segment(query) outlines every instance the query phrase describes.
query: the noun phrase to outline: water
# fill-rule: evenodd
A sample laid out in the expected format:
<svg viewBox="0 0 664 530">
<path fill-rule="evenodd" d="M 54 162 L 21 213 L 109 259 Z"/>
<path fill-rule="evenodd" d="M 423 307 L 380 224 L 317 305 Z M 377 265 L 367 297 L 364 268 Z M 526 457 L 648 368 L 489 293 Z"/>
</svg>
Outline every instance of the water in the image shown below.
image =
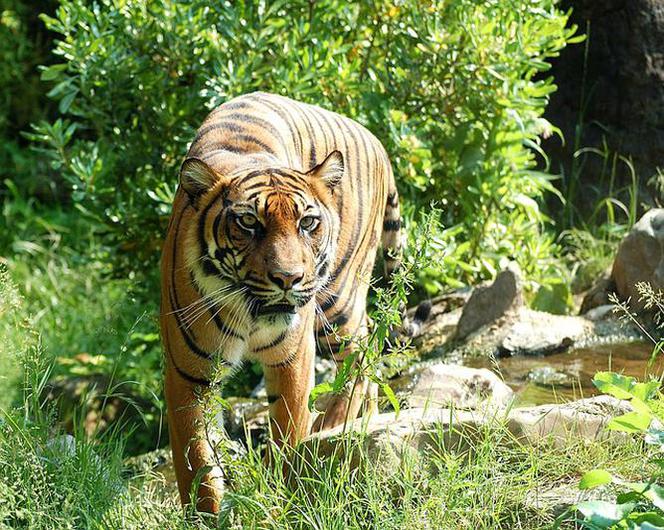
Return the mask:
<svg viewBox="0 0 664 530">
<path fill-rule="evenodd" d="M 499 374 L 510 387 L 517 393 L 517 405 L 535 405 L 568 401 L 596 395 L 598 391 L 591 382 L 595 372 L 610 370 L 643 380 L 649 376 L 660 377 L 664 368 L 664 358 L 661 354 L 652 366 L 648 367 L 653 348 L 651 343 L 626 343 L 624 344 L 603 345 L 573 350 L 569 352 L 540 357 L 532 356 L 516 356 L 502 359 L 478 358 L 468 358 L 463 361 L 463 365 L 479 368 L 488 368 Z"/>
</svg>

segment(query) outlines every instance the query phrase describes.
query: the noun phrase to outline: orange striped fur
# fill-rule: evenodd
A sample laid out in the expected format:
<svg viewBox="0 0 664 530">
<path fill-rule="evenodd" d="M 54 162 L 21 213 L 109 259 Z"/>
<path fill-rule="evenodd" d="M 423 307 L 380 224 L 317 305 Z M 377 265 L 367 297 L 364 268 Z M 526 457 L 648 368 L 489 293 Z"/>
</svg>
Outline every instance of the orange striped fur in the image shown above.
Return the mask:
<svg viewBox="0 0 664 530">
<path fill-rule="evenodd" d="M 212 449 L 200 434 L 203 411 L 195 393 L 223 377 L 224 369 L 247 359 L 258 361 L 264 367 L 273 435 L 278 443 L 293 443 L 310 433 L 313 424 L 306 403 L 315 378 L 313 369 L 316 350 L 342 361 L 352 346 L 339 353 L 340 337 L 367 333 L 366 297 L 378 247 L 398 247 L 399 238 L 399 201 L 389 160 L 380 142 L 360 124 L 338 114 L 272 94 L 252 93 L 229 101 L 211 112 L 199 129 L 183 165 L 162 258 L 161 331 L 166 354 L 165 388 L 171 442 L 182 503 L 188 503 L 191 484 L 197 470 L 213 463 Z M 313 427 L 321 430 L 357 416 L 367 385 L 362 381 L 351 404 L 347 396 L 335 397 Z M 198 508 L 216 513 L 223 489 L 220 469 L 207 473 L 198 491 Z M 389 271 L 396 263 L 392 252 L 385 261 Z"/>
</svg>

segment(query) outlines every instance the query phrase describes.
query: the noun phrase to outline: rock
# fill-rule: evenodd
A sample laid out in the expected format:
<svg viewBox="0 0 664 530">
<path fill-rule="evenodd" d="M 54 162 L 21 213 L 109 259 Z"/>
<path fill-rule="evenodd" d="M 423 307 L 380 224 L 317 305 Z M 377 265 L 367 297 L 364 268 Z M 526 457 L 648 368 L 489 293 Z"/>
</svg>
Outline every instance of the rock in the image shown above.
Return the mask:
<svg viewBox="0 0 664 530">
<path fill-rule="evenodd" d="M 584 318 L 550 314 L 522 308 L 512 323 L 505 326 L 502 338 L 496 348 L 496 355 L 500 357 L 515 355 L 540 355 L 563 352 L 568 350 L 583 339 L 591 335 L 593 331 L 593 324 Z"/>
<path fill-rule="evenodd" d="M 601 305 L 593 308 L 586 312 L 583 316 L 587 319 L 593 322 L 600 322 L 609 319 L 615 315 L 615 306 L 611 304 Z"/>
<path fill-rule="evenodd" d="M 410 408 L 425 407 L 454 407 L 458 409 L 476 409 L 482 406 L 505 407 L 511 402 L 514 393 L 498 376 L 488 369 L 481 369 L 449 364 L 436 363 L 415 366 L 400 378 L 397 386 L 400 394 L 404 396 L 404 405 Z"/>
<path fill-rule="evenodd" d="M 249 437 L 254 445 L 264 442 L 268 433 L 269 423 L 269 408 L 267 400 L 235 397 L 231 397 L 226 400 L 229 405 L 229 409 L 223 411 L 223 425 L 230 439 L 241 441 L 245 441 Z"/>
<path fill-rule="evenodd" d="M 352 448 L 351 464 L 356 466 L 363 456 L 371 459 L 379 466 L 395 466 L 407 454 L 416 456 L 420 453 L 426 455 L 429 449 L 443 445 L 448 451 L 460 451 L 469 449 L 473 433 L 478 433 L 487 424 L 487 413 L 464 411 L 433 407 L 431 408 L 414 408 L 402 410 L 398 415 L 394 413 L 386 413 L 374 415 L 370 419 L 360 418 L 351 423 L 347 428 L 350 434 L 343 435 L 343 424 L 333 429 L 312 435 L 304 441 L 305 445 L 318 454 L 324 456 L 336 455 L 342 458 L 346 450 Z M 357 438 L 357 444 L 347 444 L 348 436 Z"/>
<path fill-rule="evenodd" d="M 435 305 L 432 310 L 434 317 L 425 323 L 420 334 L 413 343 L 419 358 L 424 360 L 443 357 L 448 362 L 460 363 L 462 359 L 467 357 L 492 355 L 496 357 L 506 357 L 516 355 L 547 355 L 566 352 L 573 348 L 578 348 L 604 343 L 629 342 L 643 338 L 639 329 L 629 322 L 622 321 L 607 307 L 591 312 L 587 315 L 579 316 L 558 315 L 532 310 L 526 307 L 519 307 L 506 313 L 499 319 L 481 327 L 461 341 L 455 331 L 455 324 L 460 322 L 462 308 L 440 314 Z"/>
<path fill-rule="evenodd" d="M 575 383 L 578 379 L 565 372 L 559 371 L 550 366 L 543 366 L 532 369 L 527 376 L 527 380 L 541 386 L 558 386 L 573 387 Z"/>
<path fill-rule="evenodd" d="M 633 307 L 643 307 L 638 301 L 639 295 L 635 286 L 639 282 L 646 282 L 650 284 L 654 291 L 664 290 L 664 209 L 659 208 L 648 211 L 633 227 L 620 244 L 613 266 L 611 276 L 615 284 L 618 295 L 623 299 L 631 298 Z"/>
<path fill-rule="evenodd" d="M 571 436 L 577 439 L 593 440 L 598 439 L 609 439 L 620 440 L 624 438 L 624 433 L 605 430 L 607 422 L 612 418 L 631 411 L 631 407 L 627 402 L 605 395 L 600 395 L 591 398 L 583 399 L 562 404 L 543 405 L 531 407 L 516 408 L 509 412 L 510 431 L 520 433 L 520 438 L 534 444 L 546 440 L 552 441 L 557 447 L 563 447 Z"/>
<path fill-rule="evenodd" d="M 448 345 L 452 342 L 463 308 L 457 308 L 449 312 L 447 312 L 439 306 L 433 305 L 429 319 L 422 326 L 418 336 L 414 338 L 413 344 L 421 359 L 436 357 L 448 352 Z"/>
<path fill-rule="evenodd" d="M 546 442 L 562 448 L 571 438 L 589 440 L 603 439 L 621 441 L 626 434 L 604 429 L 610 419 L 631 410 L 627 403 L 608 396 L 598 396 L 565 404 L 511 409 L 506 415 L 485 409 L 480 411 L 468 411 L 445 408 L 414 408 L 402 410 L 399 414 L 385 413 L 356 420 L 347 427 L 352 435 L 357 435 L 358 444 L 380 465 L 393 465 L 406 454 L 417 455 L 426 455 L 428 450 L 442 445 L 446 450 L 458 452 L 472 449 L 474 441 L 485 434 L 487 428 L 494 428 L 502 432 L 505 428 L 509 429 L 511 442 L 535 445 Z M 348 448 L 342 426 L 310 436 L 305 442 L 311 448 L 316 447 L 321 455 L 339 454 Z M 352 461 L 356 462 L 361 454 L 354 454 Z"/>
<path fill-rule="evenodd" d="M 479 329 L 504 317 L 510 312 L 514 311 L 523 305 L 523 299 L 521 283 L 521 274 L 516 264 L 511 264 L 499 274 L 491 285 L 477 287 L 473 292 L 465 305 L 456 329 L 456 338 L 462 340 Z"/>
<path fill-rule="evenodd" d="M 615 499 L 615 493 L 608 487 L 599 487 L 588 490 L 579 490 L 578 483 L 578 478 L 573 481 L 553 485 L 547 484 L 540 484 L 536 490 L 529 490 L 524 500 L 524 507 L 529 510 L 548 513 L 550 519 L 554 519 L 564 514 L 572 506 L 582 501 L 597 500 L 611 501 Z"/>
<path fill-rule="evenodd" d="M 616 286 L 615 281 L 611 278 L 610 271 L 607 271 L 605 275 L 600 278 L 585 294 L 581 303 L 579 314 L 583 315 L 592 320 L 595 320 L 593 318 L 588 316 L 588 313 L 595 308 L 611 305 L 609 295 L 616 292 Z"/>
</svg>

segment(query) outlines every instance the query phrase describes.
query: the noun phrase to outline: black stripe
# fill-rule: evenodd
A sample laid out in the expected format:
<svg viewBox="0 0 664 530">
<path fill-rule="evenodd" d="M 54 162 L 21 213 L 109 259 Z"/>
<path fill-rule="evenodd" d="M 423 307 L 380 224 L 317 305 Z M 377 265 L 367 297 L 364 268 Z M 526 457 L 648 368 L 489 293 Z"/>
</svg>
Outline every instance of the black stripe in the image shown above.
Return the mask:
<svg viewBox="0 0 664 530">
<path fill-rule="evenodd" d="M 221 246 L 218 239 L 219 230 L 219 226 L 221 222 L 222 212 L 220 212 L 215 218 L 214 222 L 213 223 L 213 237 L 218 248 L 221 247 Z"/>
<path fill-rule="evenodd" d="M 348 323 L 349 319 L 348 315 L 344 314 L 341 314 L 335 318 L 331 323 L 332 326 L 335 326 L 340 327 Z"/>
<path fill-rule="evenodd" d="M 326 311 L 335 305 L 336 303 L 339 299 L 339 295 L 337 294 L 332 294 L 327 296 L 329 297 L 321 304 L 320 303 L 320 308 L 324 311 Z"/>
<path fill-rule="evenodd" d="M 252 135 L 246 134 L 241 134 L 236 137 L 242 141 L 252 143 L 260 147 L 264 150 L 274 155 L 276 154 L 273 148 L 261 140 L 256 137 Z"/>
<path fill-rule="evenodd" d="M 264 169 L 259 169 L 261 170 L 256 170 L 249 173 L 236 182 L 238 186 L 242 185 L 249 180 L 259 176 L 264 176 L 269 173 Z"/>
<path fill-rule="evenodd" d="M 226 325 L 221 319 L 218 313 L 218 307 L 215 305 L 210 308 L 211 316 L 217 327 L 221 332 L 230 337 L 243 340 L 243 337 L 233 330 Z"/>
<path fill-rule="evenodd" d="M 281 98 L 282 100 L 281 105 L 283 109 L 288 116 L 291 120 L 296 133 L 297 133 L 297 145 L 295 147 L 299 153 L 300 157 L 300 161 L 302 161 L 304 157 L 304 144 L 299 126 L 299 122 L 300 122 L 294 114 L 294 112 L 297 108 L 298 104 L 286 98 Z"/>
<path fill-rule="evenodd" d="M 272 404 L 279 400 L 282 396 L 280 395 L 272 395 L 268 394 L 267 397 L 268 404 Z"/>
<path fill-rule="evenodd" d="M 269 349 L 270 349 L 280 344 L 286 337 L 287 333 L 288 332 L 284 331 L 269 343 L 254 349 L 255 353 Z"/>
<path fill-rule="evenodd" d="M 299 131 L 293 129 L 293 125 L 290 119 L 291 118 L 289 114 L 285 112 L 283 108 L 271 101 L 269 101 L 263 96 L 256 94 L 249 94 L 247 97 L 258 103 L 263 105 L 279 116 L 289 129 L 290 136 L 296 150 L 298 150 L 298 146 L 295 141 L 296 139 L 295 133 L 297 132 L 298 137 L 300 136 Z M 289 156 L 289 166 L 293 166 L 292 161 Z M 300 137 L 299 150 L 301 154 L 301 139 Z M 286 154 L 290 150 L 286 149 Z"/>
<path fill-rule="evenodd" d="M 252 152 L 251 150 L 244 146 L 234 145 L 236 144 L 231 144 L 225 141 L 219 142 L 214 142 L 197 146 L 199 149 L 204 150 L 202 156 L 209 156 L 213 153 L 217 153 L 222 151 L 229 152 L 237 154 L 246 154 Z"/>
<path fill-rule="evenodd" d="M 244 188 L 245 193 L 246 192 L 259 188 L 268 187 L 268 184 L 264 182 L 258 182 L 256 183 L 251 185 Z"/>
<path fill-rule="evenodd" d="M 194 377 L 181 370 L 172 359 L 172 364 L 178 374 L 183 378 L 191 383 L 200 385 L 208 387 L 212 385 L 212 382 L 206 379 Z"/>
<path fill-rule="evenodd" d="M 217 266 L 207 255 L 201 261 L 203 273 L 208 276 L 218 276 L 221 274 L 221 270 Z"/>
<path fill-rule="evenodd" d="M 250 123 L 260 127 L 277 139 L 277 140 L 280 145 L 284 145 L 283 137 L 278 129 L 269 122 L 268 121 L 253 115 L 240 113 L 225 114 L 222 119 L 229 119 L 238 121 L 242 123 Z"/>
<path fill-rule="evenodd" d="M 302 177 L 277 168 L 269 169 L 269 174 L 274 174 L 287 179 L 295 181 L 300 187 L 306 184 L 306 180 Z"/>
<path fill-rule="evenodd" d="M 299 105 L 298 109 L 301 115 L 306 129 L 309 136 L 310 146 L 310 169 L 316 166 L 316 159 L 317 161 L 315 143 L 315 137 L 309 116 L 305 111 L 309 109 L 303 105 Z"/>
<path fill-rule="evenodd" d="M 235 124 L 219 121 L 203 127 L 199 129 L 191 145 L 196 144 L 202 140 L 205 136 L 212 132 L 219 130 L 229 131 L 237 133 L 245 132 L 244 128 Z"/>
<path fill-rule="evenodd" d="M 190 350 L 198 356 L 207 360 L 211 360 L 215 355 L 200 348 L 189 335 L 189 334 L 185 326 L 179 317 L 177 310 L 180 308 L 175 299 L 176 296 L 173 291 L 172 286 L 169 292 L 169 299 L 171 306 L 174 310 L 172 314 L 174 315 L 177 324 L 182 336 Z"/>
<path fill-rule="evenodd" d="M 385 219 L 383 223 L 383 230 L 388 231 L 399 231 L 401 227 L 401 223 L 400 220 L 389 220 Z"/>
</svg>

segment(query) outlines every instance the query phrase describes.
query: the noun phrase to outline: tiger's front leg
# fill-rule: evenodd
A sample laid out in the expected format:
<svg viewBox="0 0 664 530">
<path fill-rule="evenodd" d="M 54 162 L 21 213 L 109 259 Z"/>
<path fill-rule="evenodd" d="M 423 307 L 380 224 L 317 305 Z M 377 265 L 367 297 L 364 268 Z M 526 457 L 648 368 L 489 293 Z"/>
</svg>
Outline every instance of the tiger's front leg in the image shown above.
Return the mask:
<svg viewBox="0 0 664 530">
<path fill-rule="evenodd" d="M 282 360 L 262 361 L 264 371 L 270 416 L 271 434 L 277 446 L 288 445 L 293 445 L 307 436 L 311 429 L 311 416 L 308 405 L 309 395 L 314 385 L 315 343 L 313 325 L 313 314 L 305 319 L 298 339 L 286 345 L 279 356 Z"/>
<path fill-rule="evenodd" d="M 214 442 L 205 428 L 205 411 L 203 405 L 204 398 L 199 391 L 202 387 L 184 379 L 169 363 L 166 368 L 165 381 L 165 397 L 167 401 L 169 434 L 179 492 L 182 504 L 187 505 L 191 503 L 192 486 L 198 473 L 210 466 L 210 471 L 201 476 L 198 490 L 193 493 L 196 499 L 196 509 L 216 514 L 219 509 L 224 487 L 221 469 L 218 467 L 213 448 Z"/>
</svg>

